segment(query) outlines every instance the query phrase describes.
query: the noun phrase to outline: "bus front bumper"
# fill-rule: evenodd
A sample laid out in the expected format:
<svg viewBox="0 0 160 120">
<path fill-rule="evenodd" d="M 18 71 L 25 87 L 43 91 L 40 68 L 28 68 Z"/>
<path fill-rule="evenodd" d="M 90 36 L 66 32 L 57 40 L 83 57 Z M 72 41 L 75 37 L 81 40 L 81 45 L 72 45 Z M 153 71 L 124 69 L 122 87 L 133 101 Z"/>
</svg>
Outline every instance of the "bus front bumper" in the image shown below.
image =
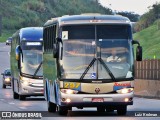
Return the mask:
<svg viewBox="0 0 160 120">
<path fill-rule="evenodd" d="M 67 94 L 61 93 L 61 97 L 59 99 L 59 104 L 60 106 L 77 107 L 89 107 L 110 106 L 110 105 L 112 106 L 129 105 L 133 105 L 133 92 L 125 94 Z"/>
<path fill-rule="evenodd" d="M 44 89 L 43 85 L 39 86 L 33 86 L 27 85 L 23 85 L 21 88 L 20 95 L 33 96 L 43 96 L 44 94 Z"/>
</svg>

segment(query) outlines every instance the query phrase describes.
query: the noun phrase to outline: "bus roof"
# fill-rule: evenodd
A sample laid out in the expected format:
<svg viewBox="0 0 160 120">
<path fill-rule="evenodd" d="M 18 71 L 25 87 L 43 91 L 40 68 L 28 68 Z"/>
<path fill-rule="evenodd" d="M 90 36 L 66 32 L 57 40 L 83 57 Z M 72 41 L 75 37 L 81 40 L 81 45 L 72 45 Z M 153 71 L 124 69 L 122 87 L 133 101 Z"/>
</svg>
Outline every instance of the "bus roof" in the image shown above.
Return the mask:
<svg viewBox="0 0 160 120">
<path fill-rule="evenodd" d="M 117 23 L 122 24 L 120 23 L 125 24 L 130 24 L 130 20 L 126 17 L 119 15 L 98 15 L 100 14 L 91 15 L 85 14 L 87 15 L 82 14 L 84 15 L 66 15 L 61 17 L 53 18 L 52 19 L 47 21 L 44 25 L 45 26 L 51 25 L 52 24 L 56 22 L 59 22 L 61 24 L 84 24 L 84 23 L 88 24 L 103 23 Z"/>
<path fill-rule="evenodd" d="M 16 31 L 16 35 L 19 35 L 21 42 L 22 40 L 26 41 L 24 40 L 31 41 L 36 41 L 43 40 L 43 28 L 41 27 L 25 27 L 27 28 L 22 28 L 19 30 L 18 31 L 17 33 Z"/>
</svg>

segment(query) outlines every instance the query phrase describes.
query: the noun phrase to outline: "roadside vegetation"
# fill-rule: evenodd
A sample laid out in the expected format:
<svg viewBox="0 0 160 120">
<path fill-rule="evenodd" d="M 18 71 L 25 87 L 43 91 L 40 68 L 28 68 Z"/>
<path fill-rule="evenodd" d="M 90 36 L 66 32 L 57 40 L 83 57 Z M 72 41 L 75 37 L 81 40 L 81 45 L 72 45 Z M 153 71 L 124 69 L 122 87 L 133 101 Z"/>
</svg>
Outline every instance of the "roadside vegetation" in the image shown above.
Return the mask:
<svg viewBox="0 0 160 120">
<path fill-rule="evenodd" d="M 138 32 L 134 34 L 134 38 L 135 40 L 139 40 L 139 41 L 143 48 L 143 59 L 160 59 L 160 30 L 158 30 L 157 26 L 157 22 L 158 22 L 160 21 L 155 21 L 154 23 L 147 28 L 142 30 L 143 31 Z"/>
<path fill-rule="evenodd" d="M 137 32 L 134 35 L 134 39 L 137 40 L 139 40 L 141 45 L 142 45 L 143 49 L 143 59 L 160 59 L 160 28 L 160 3 L 155 3 L 154 5 L 147 7 L 150 9 L 149 12 L 146 13 L 141 16 L 139 20 L 136 24 L 134 30 Z"/>
<path fill-rule="evenodd" d="M 160 19 L 160 3 L 157 2 L 151 6 L 148 6 L 149 12 L 146 13 L 141 16 L 135 27 L 135 31 L 139 32 L 140 31 L 152 25 L 156 20 Z M 160 25 L 160 21 L 157 23 Z M 158 27 L 160 28 L 160 26 Z"/>
<path fill-rule="evenodd" d="M 2 32 L 0 38 L 0 42 L 5 42 L 7 38 L 11 36 L 14 32 L 23 27 L 36 26 L 43 26 L 43 25 L 47 20 L 57 16 L 70 15 L 85 13 L 94 13 L 109 14 L 113 14 L 113 11 L 111 9 L 103 7 L 99 2 L 98 4 L 98 0 L 0 0 L 0 14 L 2 17 Z M 153 5 L 148 7 L 149 11 L 141 16 L 138 15 L 131 12 L 118 12 L 117 14 L 125 16 L 129 18 L 132 22 L 137 22 L 134 26 L 134 39 L 139 40 L 140 40 L 140 42 L 143 47 L 143 58 L 145 59 L 158 58 L 160 59 L 159 50 L 160 52 L 160 3 L 156 3 Z"/>
<path fill-rule="evenodd" d="M 70 15 L 85 13 L 95 13 L 108 14 L 112 14 L 112 11 L 109 9 L 102 6 L 98 3 L 98 0 L 0 0 L 0 14 L 2 17 L 2 36 L 0 36 L 0 42 L 4 42 L 5 41 L 7 37 L 11 36 L 15 31 L 23 27 L 36 26 L 43 26 L 43 25 L 47 20 L 57 16 Z"/>
</svg>

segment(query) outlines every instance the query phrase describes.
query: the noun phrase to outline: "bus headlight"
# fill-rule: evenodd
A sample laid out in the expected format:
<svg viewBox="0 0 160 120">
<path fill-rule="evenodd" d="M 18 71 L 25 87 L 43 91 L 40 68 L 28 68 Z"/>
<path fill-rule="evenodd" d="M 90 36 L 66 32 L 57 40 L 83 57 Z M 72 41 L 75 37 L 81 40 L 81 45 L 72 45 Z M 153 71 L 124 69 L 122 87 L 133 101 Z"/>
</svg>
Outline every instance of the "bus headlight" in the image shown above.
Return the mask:
<svg viewBox="0 0 160 120">
<path fill-rule="evenodd" d="M 129 93 L 133 91 L 133 88 L 124 88 L 120 90 L 117 90 L 117 93 L 124 94 Z"/>
<path fill-rule="evenodd" d="M 24 77 L 20 77 L 20 81 L 22 84 L 26 86 L 29 85 L 29 80 L 31 79 Z"/>
<path fill-rule="evenodd" d="M 77 94 L 79 92 L 77 90 L 65 89 L 61 89 L 61 92 L 67 94 Z"/>
<path fill-rule="evenodd" d="M 21 83 L 26 86 L 30 83 L 29 82 L 25 80 L 21 80 Z"/>
<path fill-rule="evenodd" d="M 7 82 L 10 82 L 12 80 L 9 78 L 5 78 L 6 83 Z"/>
</svg>

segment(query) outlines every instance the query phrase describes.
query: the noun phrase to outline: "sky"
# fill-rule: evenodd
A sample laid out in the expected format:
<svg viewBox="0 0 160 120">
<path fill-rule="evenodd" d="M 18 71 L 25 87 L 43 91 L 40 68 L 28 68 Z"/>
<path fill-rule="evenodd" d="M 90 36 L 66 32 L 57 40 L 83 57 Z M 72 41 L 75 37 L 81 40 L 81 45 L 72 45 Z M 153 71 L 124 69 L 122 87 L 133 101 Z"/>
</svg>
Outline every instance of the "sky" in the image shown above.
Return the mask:
<svg viewBox="0 0 160 120">
<path fill-rule="evenodd" d="M 149 11 L 149 8 L 147 7 L 151 6 L 157 2 L 160 3 L 160 0 L 99 0 L 100 3 L 104 6 L 113 10 L 113 11 L 117 10 L 115 11 L 124 11 L 133 12 L 137 14 L 141 15 Z"/>
</svg>

